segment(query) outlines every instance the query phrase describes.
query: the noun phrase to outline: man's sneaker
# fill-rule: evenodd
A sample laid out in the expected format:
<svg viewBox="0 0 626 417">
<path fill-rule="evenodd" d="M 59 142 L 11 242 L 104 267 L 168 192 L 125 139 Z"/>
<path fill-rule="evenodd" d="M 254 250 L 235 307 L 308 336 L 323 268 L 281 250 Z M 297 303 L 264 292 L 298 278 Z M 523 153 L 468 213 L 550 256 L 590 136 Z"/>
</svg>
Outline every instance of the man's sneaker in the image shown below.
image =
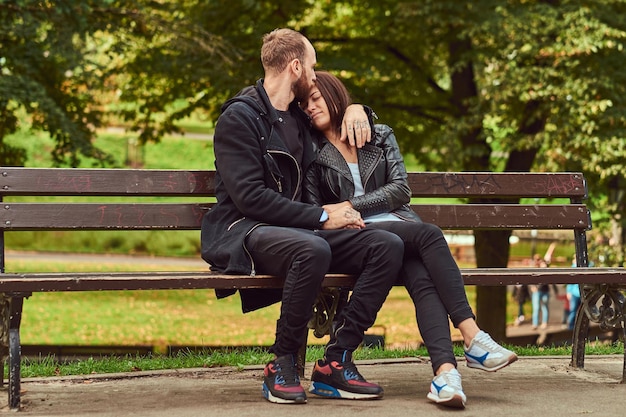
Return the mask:
<svg viewBox="0 0 626 417">
<path fill-rule="evenodd" d="M 358 371 L 354 363 L 349 359 L 343 362 L 319 360 L 315 364 L 311 379 L 312 383 L 309 391 L 314 394 L 327 397 L 349 399 L 373 399 L 382 398 L 383 394 L 383 389 L 379 385 L 372 383 L 366 381 Z"/>
<path fill-rule="evenodd" d="M 274 403 L 291 404 L 295 403 L 300 404 L 307 402 L 306 394 L 300 383 L 298 369 L 294 355 L 285 355 L 277 358 L 266 365 L 264 371 L 263 394 L 267 400 Z"/>
<path fill-rule="evenodd" d="M 461 383 L 461 376 L 457 369 L 455 368 L 449 371 L 445 371 L 434 377 L 430 386 L 430 391 L 427 395 L 428 399 L 438 404 L 450 407 L 459 408 L 464 408 L 467 398 L 463 391 Z"/>
<path fill-rule="evenodd" d="M 474 338 L 468 347 L 464 346 L 466 361 L 468 367 L 473 368 L 494 372 L 514 362 L 518 359 L 515 353 L 502 347 L 498 344 L 485 332 L 481 330 Z"/>
</svg>

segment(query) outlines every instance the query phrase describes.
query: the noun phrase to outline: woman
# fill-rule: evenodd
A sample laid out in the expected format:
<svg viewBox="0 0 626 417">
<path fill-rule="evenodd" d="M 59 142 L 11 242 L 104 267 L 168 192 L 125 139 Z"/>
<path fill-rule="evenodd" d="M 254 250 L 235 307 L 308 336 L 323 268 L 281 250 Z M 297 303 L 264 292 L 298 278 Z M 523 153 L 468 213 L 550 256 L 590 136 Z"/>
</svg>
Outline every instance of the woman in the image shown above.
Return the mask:
<svg viewBox="0 0 626 417">
<path fill-rule="evenodd" d="M 340 140 L 340 125 L 343 113 L 351 101 L 345 86 L 334 76 L 326 72 L 317 71 L 316 84 L 310 92 L 307 102 L 301 104 L 311 119 L 314 130 L 314 140 L 319 149 L 316 161 L 309 170 L 305 180 L 304 201 L 320 205 L 334 204 L 333 208 L 349 205 L 360 212 L 368 227 L 381 228 L 392 232 L 401 237 L 405 245 L 404 263 L 400 276 L 414 303 L 420 332 L 431 357 L 434 375 L 427 398 L 442 405 L 464 408 L 466 400 L 453 351 L 448 318 L 463 336 L 467 366 L 493 372 L 515 361 L 517 357 L 514 353 L 500 346 L 486 333 L 479 329 L 465 293 L 462 277 L 441 230 L 437 226 L 422 222 L 409 206 L 410 192 L 403 160 L 392 130 L 387 125 L 375 125 L 372 141 L 358 149 Z"/>
</svg>

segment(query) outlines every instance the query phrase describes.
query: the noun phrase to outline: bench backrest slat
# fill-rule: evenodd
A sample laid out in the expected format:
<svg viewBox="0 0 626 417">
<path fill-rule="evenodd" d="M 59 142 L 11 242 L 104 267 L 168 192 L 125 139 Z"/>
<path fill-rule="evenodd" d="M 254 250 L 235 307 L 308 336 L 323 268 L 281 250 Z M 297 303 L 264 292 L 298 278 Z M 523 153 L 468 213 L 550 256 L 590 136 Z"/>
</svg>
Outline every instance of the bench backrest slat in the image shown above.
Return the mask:
<svg viewBox="0 0 626 417">
<path fill-rule="evenodd" d="M 583 199 L 587 197 L 587 187 L 582 173 L 498 173 L 476 172 L 448 173 L 442 172 L 424 172 L 417 175 L 409 173 L 409 184 L 414 197 L 444 196 L 449 197 L 482 197 L 487 198 L 491 196 L 518 198 L 537 198 L 560 197 Z"/>
<path fill-rule="evenodd" d="M 203 215 L 211 205 L 210 203 L 69 203 L 4 203 L 0 213 L 0 230 L 93 230 L 126 229 L 149 230 L 147 229 L 180 230 L 199 229 Z M 556 229 L 578 229 L 587 230 L 590 226 L 589 214 L 585 205 L 526 205 L 462 204 L 440 205 L 419 204 L 411 206 L 423 221 L 436 224 L 445 229 Z"/>
<path fill-rule="evenodd" d="M 209 197 L 214 197 L 215 171 L 116 169 L 26 168 L 11 168 L 1 167 L 0 172 L 0 197 L 4 200 L 0 215 L 0 230 L 93 230 L 124 229 L 199 230 L 202 216 L 211 205 Z M 421 172 L 409 174 L 409 183 L 414 197 L 437 197 L 437 204 L 413 204 L 413 208 L 424 221 L 436 224 L 445 229 L 571 229 L 581 231 L 587 230 L 592 226 L 586 205 L 580 204 L 587 194 L 585 179 L 581 173 L 507 173 L 465 172 L 461 173 Z M 28 196 L 61 196 L 58 202 L 29 201 Z M 104 202 L 64 201 L 63 197 L 98 197 Z M 554 198 L 569 199 L 567 203 L 536 204 L 535 199 L 547 199 L 550 203 Z M 459 204 L 459 199 L 472 197 L 484 202 L 480 204 Z M 533 203 L 521 204 L 507 204 L 511 199 L 526 198 Z M 193 197 L 195 200 L 182 203 L 164 197 Z M 142 197 L 163 197 L 157 202 L 140 202 Z M 134 198 L 130 201 L 107 200 L 113 196 Z M 13 202 L 10 197 L 20 197 L 20 201 Z"/>
<path fill-rule="evenodd" d="M 590 215 L 585 205 L 572 204 L 568 205 L 517 205 L 513 204 L 499 205 L 490 204 L 440 205 L 419 205 L 411 206 L 424 222 L 435 224 L 444 229 L 543 229 L 575 229 L 588 230 L 591 226 Z"/>
<path fill-rule="evenodd" d="M 104 230 L 125 229 L 148 230 L 199 230 L 203 215 L 208 209 L 208 205 L 200 203 L 173 203 L 153 204 L 149 203 L 139 204 L 73 203 L 69 204 L 61 203 L 4 203 L 0 212 L 0 229 L 10 230 Z"/>
<path fill-rule="evenodd" d="M 11 168 L 1 167 L 0 172 L 0 194 L 5 195 L 44 196 L 121 196 L 125 195 L 148 196 L 214 196 L 214 171 L 156 170 L 124 169 L 81 169 L 59 168 Z"/>
<path fill-rule="evenodd" d="M 2 167 L 0 171 L 0 195 L 49 195 L 53 196 L 72 195 L 91 196 L 96 195 L 177 196 L 175 195 L 213 196 L 215 171 L 158 170 L 122 169 L 15 168 Z M 437 197 L 462 198 L 479 197 L 488 198 L 493 196 L 515 198 L 555 198 L 562 197 L 581 200 L 587 197 L 586 184 L 582 173 L 495 173 L 473 172 L 454 173 L 436 172 L 409 173 L 409 184 L 414 197 Z"/>
</svg>

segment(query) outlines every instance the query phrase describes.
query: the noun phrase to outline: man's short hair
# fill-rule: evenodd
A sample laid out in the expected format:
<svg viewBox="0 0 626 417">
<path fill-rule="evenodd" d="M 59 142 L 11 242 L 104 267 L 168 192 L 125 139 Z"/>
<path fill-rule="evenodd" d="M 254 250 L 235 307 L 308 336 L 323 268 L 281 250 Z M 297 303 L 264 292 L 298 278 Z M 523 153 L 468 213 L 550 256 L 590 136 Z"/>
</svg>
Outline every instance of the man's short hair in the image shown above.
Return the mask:
<svg viewBox="0 0 626 417">
<path fill-rule="evenodd" d="M 279 28 L 263 36 L 263 43 L 261 51 L 261 60 L 263 67 L 266 72 L 273 71 L 277 73 L 281 73 L 293 59 L 299 59 L 303 66 L 304 62 L 306 50 L 305 37 L 300 33 L 291 29 L 283 28 Z"/>
</svg>

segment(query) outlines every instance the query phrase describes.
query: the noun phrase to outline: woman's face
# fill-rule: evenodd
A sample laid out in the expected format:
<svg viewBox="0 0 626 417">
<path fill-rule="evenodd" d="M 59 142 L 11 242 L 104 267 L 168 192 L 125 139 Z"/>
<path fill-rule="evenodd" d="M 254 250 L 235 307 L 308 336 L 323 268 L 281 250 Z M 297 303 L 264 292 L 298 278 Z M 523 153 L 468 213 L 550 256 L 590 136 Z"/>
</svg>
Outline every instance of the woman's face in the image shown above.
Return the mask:
<svg viewBox="0 0 626 417">
<path fill-rule="evenodd" d="M 314 128 L 320 131 L 324 131 L 330 128 L 331 122 L 327 104 L 317 86 L 314 86 L 310 91 L 305 109 L 306 113 L 311 117 L 312 123 Z"/>
</svg>

